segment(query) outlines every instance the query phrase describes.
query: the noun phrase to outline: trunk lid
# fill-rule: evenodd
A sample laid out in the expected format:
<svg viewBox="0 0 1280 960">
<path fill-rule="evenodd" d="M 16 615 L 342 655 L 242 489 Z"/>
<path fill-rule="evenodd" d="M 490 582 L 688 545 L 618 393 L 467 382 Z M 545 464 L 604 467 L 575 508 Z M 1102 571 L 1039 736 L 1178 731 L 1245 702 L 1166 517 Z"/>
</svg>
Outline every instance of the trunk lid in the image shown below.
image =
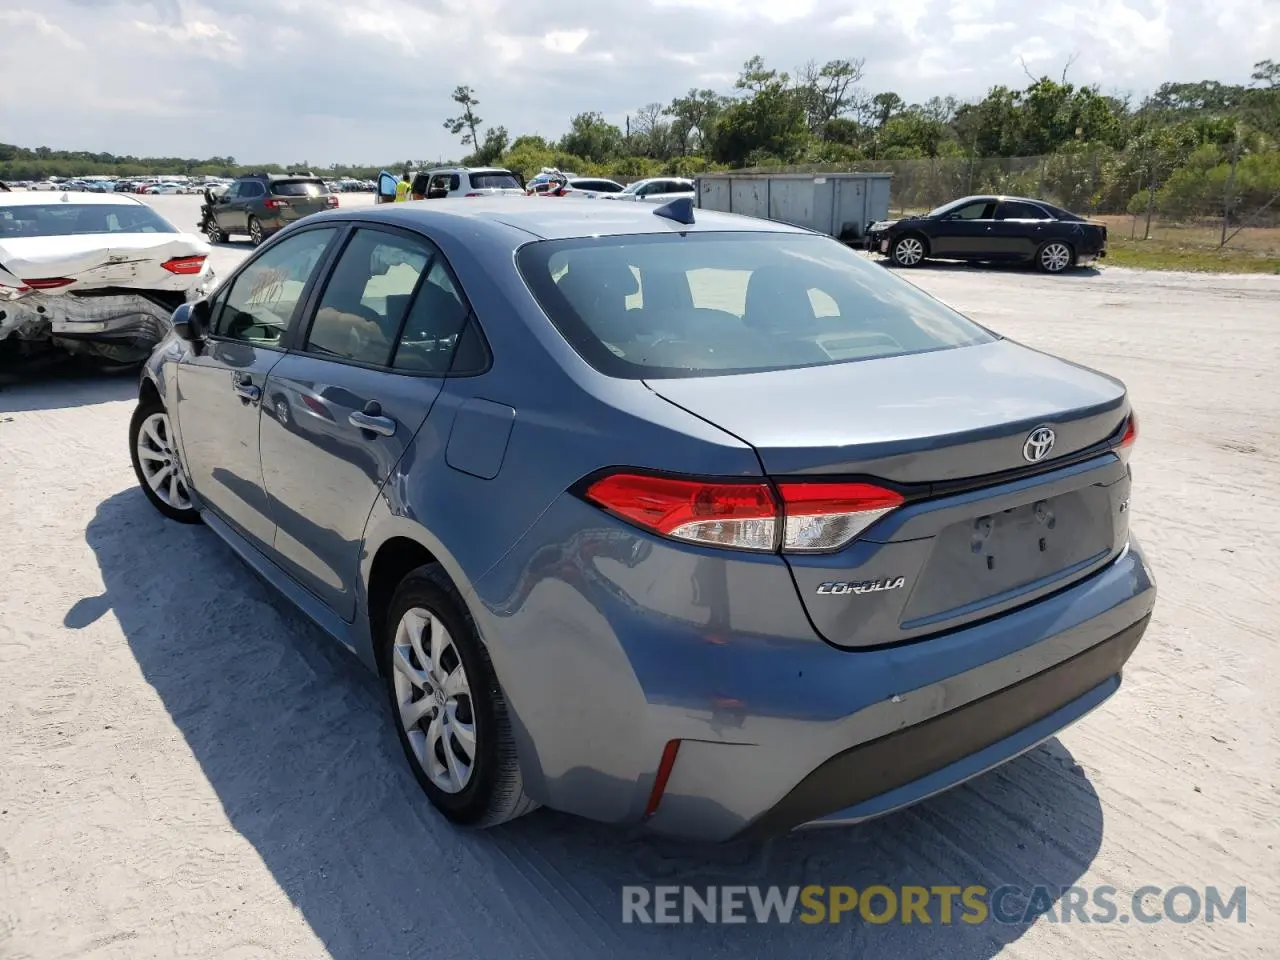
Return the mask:
<svg viewBox="0 0 1280 960">
<path fill-rule="evenodd" d="M 193 235 L 170 233 L 119 233 L 17 238 L 0 240 L 0 265 L 11 274 L 23 280 L 57 277 L 76 279 L 78 287 L 97 286 L 137 286 L 173 289 L 185 288 L 193 284 L 191 275 L 174 275 L 160 265 L 173 258 L 208 255 L 211 249 L 207 243 Z"/>
<path fill-rule="evenodd" d="M 836 479 L 879 481 L 904 493 L 906 503 L 871 526 L 863 535 L 836 553 L 784 554 L 814 627 L 830 642 L 847 647 L 873 646 L 921 637 L 1013 608 L 1089 574 L 1112 559 L 1127 543 L 1128 469 L 1109 446 L 1130 412 L 1124 386 L 1115 379 L 1002 339 L 991 343 L 937 352 L 748 375 L 646 381 L 662 397 L 754 446 L 768 476 L 801 480 Z M 1055 433 L 1051 451 L 1039 462 L 1031 463 L 1023 452 L 1033 431 L 1045 425 Z"/>
</svg>

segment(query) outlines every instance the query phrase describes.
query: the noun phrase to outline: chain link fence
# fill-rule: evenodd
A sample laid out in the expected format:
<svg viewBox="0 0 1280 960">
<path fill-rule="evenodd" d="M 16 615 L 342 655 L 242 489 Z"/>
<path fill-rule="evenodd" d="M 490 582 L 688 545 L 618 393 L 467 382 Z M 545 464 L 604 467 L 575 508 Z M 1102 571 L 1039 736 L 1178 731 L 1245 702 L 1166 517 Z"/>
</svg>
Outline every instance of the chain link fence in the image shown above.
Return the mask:
<svg viewBox="0 0 1280 960">
<path fill-rule="evenodd" d="M 1110 217 L 1128 215 L 1136 237 L 1146 235 L 1148 227 L 1165 225 L 1226 226 L 1225 235 L 1241 227 L 1265 228 L 1280 227 L 1280 151 L 1231 157 L 1215 148 L 1206 148 L 1171 170 L 1167 160 L 1136 151 L 1086 152 L 1015 158 L 950 157 L 877 160 L 838 164 L 818 164 L 755 168 L 760 172 L 886 172 L 892 174 L 891 211 L 893 215 L 924 211 L 973 193 L 1037 197 L 1081 214 Z"/>
</svg>

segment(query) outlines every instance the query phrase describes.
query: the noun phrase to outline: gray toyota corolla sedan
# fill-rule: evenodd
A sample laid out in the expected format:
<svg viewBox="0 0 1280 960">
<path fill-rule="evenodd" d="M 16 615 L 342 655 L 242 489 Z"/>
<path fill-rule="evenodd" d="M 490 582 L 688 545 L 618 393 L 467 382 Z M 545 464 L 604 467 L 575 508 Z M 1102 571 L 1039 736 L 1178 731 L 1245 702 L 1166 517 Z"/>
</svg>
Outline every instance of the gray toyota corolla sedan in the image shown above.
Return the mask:
<svg viewBox="0 0 1280 960">
<path fill-rule="evenodd" d="M 432 804 L 457 824 L 496 825 L 540 804 L 607 822 L 643 822 L 666 834 L 714 839 L 863 820 L 944 790 L 1032 748 L 1108 699 L 1150 618 L 1156 587 L 1128 526 L 1134 415 L 1120 381 L 1014 343 L 984 329 L 833 240 L 787 225 L 693 210 L 686 199 L 664 206 L 512 198 L 402 204 L 310 216 L 270 239 L 206 299 L 181 308 L 145 370 L 129 443 L 143 492 L 169 518 L 205 522 L 257 572 L 382 677 L 404 753 Z"/>
</svg>

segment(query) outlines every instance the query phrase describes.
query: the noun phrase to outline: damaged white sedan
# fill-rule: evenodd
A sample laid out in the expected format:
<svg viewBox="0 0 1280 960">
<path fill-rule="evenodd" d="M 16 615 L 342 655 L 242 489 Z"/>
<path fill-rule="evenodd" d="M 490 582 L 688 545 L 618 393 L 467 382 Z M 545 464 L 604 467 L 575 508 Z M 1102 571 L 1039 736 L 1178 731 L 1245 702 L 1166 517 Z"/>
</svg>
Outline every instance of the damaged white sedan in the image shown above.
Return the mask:
<svg viewBox="0 0 1280 960">
<path fill-rule="evenodd" d="M 198 235 L 182 233 L 141 200 L 124 194 L 63 193 L 59 195 L 24 193 L 0 194 L 0 370 L 9 363 L 76 355 L 108 366 L 132 366 L 142 362 L 169 330 L 172 312 L 182 303 L 200 297 L 212 284 L 208 243 Z"/>
</svg>

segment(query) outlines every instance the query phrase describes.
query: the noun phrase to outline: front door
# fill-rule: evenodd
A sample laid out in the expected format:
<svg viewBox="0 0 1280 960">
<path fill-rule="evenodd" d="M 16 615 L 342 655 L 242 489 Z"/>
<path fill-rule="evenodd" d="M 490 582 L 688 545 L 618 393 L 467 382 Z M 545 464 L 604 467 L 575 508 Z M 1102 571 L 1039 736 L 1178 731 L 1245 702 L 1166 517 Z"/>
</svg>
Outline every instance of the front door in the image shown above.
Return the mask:
<svg viewBox="0 0 1280 960">
<path fill-rule="evenodd" d="M 382 487 L 424 421 L 443 384 L 455 344 L 468 312 L 440 252 L 424 238 L 407 232 L 362 227 L 352 233 L 325 284 L 308 328 L 300 328 L 293 351 L 272 369 L 265 390 L 261 435 L 263 477 L 275 523 L 275 561 L 338 615 L 349 621 L 354 615 L 361 542 L 368 516 Z"/>
<path fill-rule="evenodd" d="M 928 228 L 931 255 L 940 258 L 982 258 L 982 252 L 990 245 L 995 201 L 979 200 L 961 207 L 930 223 Z"/>
<path fill-rule="evenodd" d="M 330 227 L 303 231 L 261 252 L 227 282 L 211 304 L 211 328 L 206 348 L 183 363 L 178 372 L 176 408 L 183 440 L 183 459 L 192 485 L 202 502 L 258 547 L 268 548 L 274 539 L 274 524 L 263 489 L 259 451 L 259 412 L 268 374 L 283 356 L 282 340 L 336 228 Z"/>
<path fill-rule="evenodd" d="M 242 197 L 243 181 L 233 183 L 218 201 L 213 208 L 214 217 L 220 230 L 226 234 L 243 233 L 246 228 L 246 219 L 244 211 L 244 201 Z"/>
</svg>

